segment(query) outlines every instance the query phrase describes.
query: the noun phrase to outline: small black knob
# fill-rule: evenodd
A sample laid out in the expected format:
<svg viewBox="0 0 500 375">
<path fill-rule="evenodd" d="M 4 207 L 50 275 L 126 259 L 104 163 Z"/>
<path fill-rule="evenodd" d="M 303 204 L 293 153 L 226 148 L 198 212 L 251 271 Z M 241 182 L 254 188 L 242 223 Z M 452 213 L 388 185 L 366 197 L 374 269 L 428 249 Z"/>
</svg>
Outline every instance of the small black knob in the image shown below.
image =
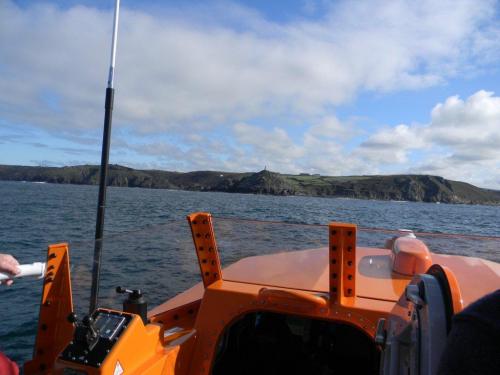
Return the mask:
<svg viewBox="0 0 500 375">
<path fill-rule="evenodd" d="M 82 320 L 82 323 L 86 326 L 88 327 L 92 325 L 94 322 L 93 318 L 89 316 L 85 316 Z"/>
<path fill-rule="evenodd" d="M 78 317 L 76 313 L 72 312 L 68 315 L 67 320 L 69 321 L 67 322 L 73 323 L 71 324 L 77 323 L 78 319 Z"/>
<path fill-rule="evenodd" d="M 120 286 L 117 286 L 116 288 L 116 292 L 120 294 L 122 294 L 126 292 L 126 289 Z"/>
</svg>

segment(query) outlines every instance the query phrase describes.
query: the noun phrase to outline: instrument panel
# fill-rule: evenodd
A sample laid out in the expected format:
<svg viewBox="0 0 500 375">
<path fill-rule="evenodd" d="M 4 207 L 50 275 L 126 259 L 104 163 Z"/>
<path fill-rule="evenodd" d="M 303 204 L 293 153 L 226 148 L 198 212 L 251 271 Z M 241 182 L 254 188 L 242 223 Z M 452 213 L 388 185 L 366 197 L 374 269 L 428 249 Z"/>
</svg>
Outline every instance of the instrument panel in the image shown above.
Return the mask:
<svg viewBox="0 0 500 375">
<path fill-rule="evenodd" d="M 93 328 L 97 333 L 97 341 L 90 348 L 81 333 L 78 336 L 75 332 L 75 337 L 61 354 L 59 358 L 63 360 L 93 367 L 99 368 L 106 358 L 107 354 L 111 352 L 112 348 L 119 339 L 132 319 L 132 315 L 119 312 L 99 309 L 92 315 L 93 321 Z"/>
</svg>

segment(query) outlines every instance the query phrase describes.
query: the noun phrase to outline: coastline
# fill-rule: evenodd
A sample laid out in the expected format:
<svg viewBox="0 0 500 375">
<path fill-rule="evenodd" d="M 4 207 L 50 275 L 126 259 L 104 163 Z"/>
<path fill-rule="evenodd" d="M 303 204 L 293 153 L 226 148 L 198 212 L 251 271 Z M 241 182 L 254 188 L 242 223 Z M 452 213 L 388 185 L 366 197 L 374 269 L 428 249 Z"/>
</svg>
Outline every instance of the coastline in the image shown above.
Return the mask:
<svg viewBox="0 0 500 375">
<path fill-rule="evenodd" d="M 258 172 L 249 172 L 243 173 L 214 171 L 176 172 L 153 170 L 138 170 L 117 165 L 110 165 L 109 172 L 108 185 L 116 187 L 131 187 L 193 191 L 204 191 L 282 196 L 293 196 L 341 198 L 386 201 L 467 204 L 500 205 L 500 191 L 480 188 L 464 182 L 448 180 L 438 176 L 424 175 L 384 175 L 362 176 L 328 176 L 305 174 L 296 175 L 282 174 L 265 170 Z M 86 185 L 98 185 L 99 167 L 92 165 L 61 167 L 39 167 L 0 165 L 0 180 L 9 181 L 25 181 L 29 182 Z"/>
</svg>

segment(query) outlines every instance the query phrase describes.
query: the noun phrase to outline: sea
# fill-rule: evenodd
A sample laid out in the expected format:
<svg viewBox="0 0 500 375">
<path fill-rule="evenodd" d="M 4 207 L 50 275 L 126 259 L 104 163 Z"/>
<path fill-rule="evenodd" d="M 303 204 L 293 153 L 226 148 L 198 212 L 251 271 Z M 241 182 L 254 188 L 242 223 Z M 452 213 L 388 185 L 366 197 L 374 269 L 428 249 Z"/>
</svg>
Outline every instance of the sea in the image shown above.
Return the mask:
<svg viewBox="0 0 500 375">
<path fill-rule="evenodd" d="M 114 291 L 117 286 L 142 290 L 151 308 L 200 281 L 199 271 L 186 216 L 199 211 L 211 212 L 223 265 L 227 265 L 246 256 L 324 246 L 328 241 L 326 225 L 332 221 L 357 223 L 359 245 L 383 247 L 385 240 L 393 236 L 392 230 L 411 229 L 435 252 L 479 257 L 500 263 L 500 206 L 464 205 L 291 196 L 276 196 L 109 187 L 107 193 L 107 202 L 99 300 L 100 307 L 120 308 L 123 297 Z M 98 188 L 93 186 L 0 181 L 0 253 L 11 253 L 22 263 L 45 261 L 48 244 L 69 242 L 74 306 L 76 313 L 81 317 L 87 312 L 90 294 L 91 272 Z M 0 286 L 0 350 L 20 364 L 32 358 L 42 287 L 42 281 L 34 278 L 17 279 L 11 287 Z"/>
</svg>

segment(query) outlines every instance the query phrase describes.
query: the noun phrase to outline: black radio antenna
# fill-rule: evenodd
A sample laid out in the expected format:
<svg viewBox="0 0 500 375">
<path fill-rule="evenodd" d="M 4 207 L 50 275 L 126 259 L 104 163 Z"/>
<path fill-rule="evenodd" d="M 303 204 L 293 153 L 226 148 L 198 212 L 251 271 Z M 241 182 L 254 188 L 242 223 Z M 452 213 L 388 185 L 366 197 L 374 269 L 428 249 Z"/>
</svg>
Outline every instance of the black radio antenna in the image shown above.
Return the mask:
<svg viewBox="0 0 500 375">
<path fill-rule="evenodd" d="M 91 293 L 89 311 L 91 315 L 97 307 L 98 301 L 101 255 L 103 246 L 103 236 L 105 212 L 106 194 L 108 168 L 109 160 L 110 139 L 111 131 L 113 105 L 114 99 L 114 86 L 113 88 L 117 38 L 120 0 L 115 0 L 114 23 L 111 50 L 111 55 L 108 79 L 105 100 L 105 111 L 103 135 L 99 187 L 98 204 L 97 209 L 93 264 Z"/>
</svg>

